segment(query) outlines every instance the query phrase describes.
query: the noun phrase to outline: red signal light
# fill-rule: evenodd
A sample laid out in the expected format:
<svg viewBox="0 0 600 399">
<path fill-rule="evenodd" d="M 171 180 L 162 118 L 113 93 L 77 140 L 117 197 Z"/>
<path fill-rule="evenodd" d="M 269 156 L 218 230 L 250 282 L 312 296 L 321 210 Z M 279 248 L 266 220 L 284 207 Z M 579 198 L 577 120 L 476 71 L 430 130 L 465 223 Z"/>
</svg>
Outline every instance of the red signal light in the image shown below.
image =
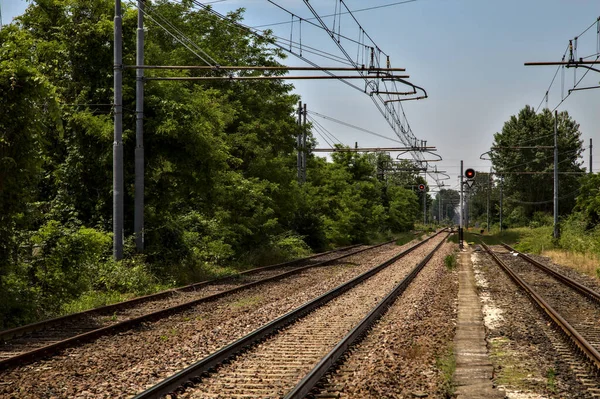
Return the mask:
<svg viewBox="0 0 600 399">
<path fill-rule="evenodd" d="M 420 191 L 425 191 L 426 186 L 424 184 L 420 184 L 418 187 Z"/>
<path fill-rule="evenodd" d="M 474 170 L 475 169 L 468 168 L 470 169 L 466 169 L 465 173 L 465 177 L 469 179 L 473 179 L 474 178 L 476 174 Z"/>
</svg>

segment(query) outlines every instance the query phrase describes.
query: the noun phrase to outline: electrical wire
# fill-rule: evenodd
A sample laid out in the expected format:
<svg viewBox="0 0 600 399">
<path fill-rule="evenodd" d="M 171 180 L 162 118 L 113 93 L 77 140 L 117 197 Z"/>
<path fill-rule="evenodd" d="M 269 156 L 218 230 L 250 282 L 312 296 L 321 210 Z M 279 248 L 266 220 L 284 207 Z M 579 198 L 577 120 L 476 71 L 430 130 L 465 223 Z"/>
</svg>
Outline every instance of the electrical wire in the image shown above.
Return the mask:
<svg viewBox="0 0 600 399">
<path fill-rule="evenodd" d="M 210 60 L 209 65 L 214 66 L 220 63 L 214 59 L 211 55 L 204 50 L 190 38 L 169 21 L 158 11 L 157 7 L 151 6 L 149 9 L 168 25 L 185 40 L 203 54 Z"/>
<path fill-rule="evenodd" d="M 540 102 L 540 103 L 536 109 L 536 114 L 544 101 L 544 99 L 547 101 L 550 89 L 551 89 L 557 75 L 561 68 L 561 66 L 558 66 L 556 71 L 548 88 L 546 91 L 546 93 Z M 564 53 L 563 52 L 562 60 L 564 60 L 569 48 L 568 44 L 567 46 Z"/>
<path fill-rule="evenodd" d="M 554 199 L 551 200 L 541 201 L 530 202 L 517 200 L 510 197 L 505 197 L 506 202 L 511 202 L 524 205 L 540 205 L 552 203 L 554 202 Z M 562 200 L 573 196 L 577 194 L 580 190 L 581 189 L 577 189 L 574 191 L 559 197 L 558 200 Z"/>
<path fill-rule="evenodd" d="M 577 88 L 577 87 L 589 72 L 592 69 L 586 69 L 586 70 L 580 79 L 574 84 L 573 88 Z M 553 112 L 558 109 L 563 102 L 571 95 L 572 91 L 569 91 L 567 95 L 561 101 L 552 111 Z M 598 55 L 595 60 L 595 61 L 599 61 L 597 60 L 600 59 L 600 55 Z"/>
<path fill-rule="evenodd" d="M 308 110 L 308 113 L 322 118 L 331 121 L 360 131 L 366 133 L 382 138 L 398 143 L 402 144 L 402 142 L 400 141 L 363 128 L 357 126 L 334 118 L 329 116 L 324 115 L 317 112 Z"/>
<path fill-rule="evenodd" d="M 328 134 L 328 136 L 332 138 L 336 142 L 340 144 L 342 144 L 342 142 L 334 135 L 329 131 L 321 124 L 316 120 L 310 116 L 307 115 L 308 118 L 314 125 L 319 127 Z"/>
<path fill-rule="evenodd" d="M 196 0 L 191 0 L 194 4 L 212 14 L 218 17 L 224 21 L 246 32 L 258 37 L 264 37 L 260 34 L 255 30 L 248 26 L 232 20 L 226 16 L 218 12 L 213 9 Z M 273 45 L 286 52 L 288 52 L 312 66 L 316 68 L 323 68 L 319 66 L 319 65 L 305 57 L 297 53 L 291 52 L 284 46 L 276 42 Z M 354 89 L 363 92 L 363 88 L 360 87 L 342 78 L 338 78 L 341 82 Z M 337 77 L 334 73 L 325 70 L 324 72 L 330 76 Z"/>
<path fill-rule="evenodd" d="M 137 6 L 137 2 L 130 0 L 126 2 L 133 6 L 143 13 L 147 17 L 153 22 L 161 28 L 174 39 L 181 44 L 206 64 L 210 66 L 215 66 L 195 51 L 186 44 L 185 41 L 189 41 L 193 43 L 189 38 L 185 37 L 183 40 L 176 35 L 164 26 L 154 18 L 153 19 L 152 13 L 147 10 L 148 9 L 140 10 Z M 195 44 L 194 42 L 194 46 L 200 48 Z"/>
</svg>

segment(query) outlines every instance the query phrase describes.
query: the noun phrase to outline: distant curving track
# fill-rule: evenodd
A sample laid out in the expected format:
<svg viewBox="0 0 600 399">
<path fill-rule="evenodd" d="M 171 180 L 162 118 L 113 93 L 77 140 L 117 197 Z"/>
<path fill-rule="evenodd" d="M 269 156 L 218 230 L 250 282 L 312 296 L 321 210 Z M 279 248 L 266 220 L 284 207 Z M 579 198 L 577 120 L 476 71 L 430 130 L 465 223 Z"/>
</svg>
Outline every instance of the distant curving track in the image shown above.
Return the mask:
<svg viewBox="0 0 600 399">
<path fill-rule="evenodd" d="M 587 370 L 579 365 L 581 362 L 574 360 L 570 362 L 578 377 L 588 388 L 592 392 L 600 392 L 600 312 L 600 294 L 569 278 L 547 266 L 519 252 L 505 244 L 492 248 L 482 243 L 484 249 L 518 286 L 525 290 L 532 300 L 544 311 L 547 316 L 568 341 L 571 347 L 570 352 L 586 360 Z M 558 343 L 558 351 L 564 354 L 569 350 L 568 346 Z"/>
<path fill-rule="evenodd" d="M 336 363 L 345 352 L 386 310 L 399 294 L 400 295 L 443 243 L 447 236 L 438 233 L 354 278 L 274 320 L 137 395 L 135 399 L 159 398 L 175 391 L 180 398 L 271 397 L 300 398 L 310 392 L 327 371 Z M 398 261 L 412 253 L 411 262 Z M 193 383 L 187 389 L 181 390 L 191 381 L 200 383 Z M 416 257 L 421 261 L 415 267 L 413 262 Z"/>
<path fill-rule="evenodd" d="M 203 302 L 213 301 L 225 296 L 262 284 L 291 276 L 309 268 L 328 265 L 353 255 L 391 243 L 392 241 L 372 246 L 356 245 L 280 264 L 252 269 L 229 277 L 206 281 L 86 311 L 40 322 L 0 332 L 0 370 L 25 364 L 54 354 L 64 349 L 71 347 L 138 326 L 144 322 L 157 320 L 188 309 Z"/>
</svg>

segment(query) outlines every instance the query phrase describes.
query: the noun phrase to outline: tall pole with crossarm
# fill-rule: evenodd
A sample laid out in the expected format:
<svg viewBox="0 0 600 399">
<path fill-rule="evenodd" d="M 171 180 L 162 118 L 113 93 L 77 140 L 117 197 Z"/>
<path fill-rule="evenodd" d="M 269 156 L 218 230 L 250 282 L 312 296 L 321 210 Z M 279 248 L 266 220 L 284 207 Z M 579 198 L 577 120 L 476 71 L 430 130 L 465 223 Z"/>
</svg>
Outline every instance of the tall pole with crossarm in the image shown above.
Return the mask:
<svg viewBox="0 0 600 399">
<path fill-rule="evenodd" d="M 122 116 L 122 21 L 121 0 L 115 0 L 114 33 L 114 131 L 113 154 L 113 256 L 115 260 L 120 260 L 123 256 L 123 230 L 124 208 L 123 191 L 124 191 L 123 168 Z"/>
<path fill-rule="evenodd" d="M 136 137 L 135 160 L 135 185 L 134 220 L 134 232 L 137 252 L 142 252 L 144 248 L 144 156 L 143 133 L 144 103 L 144 69 L 138 67 L 136 70 Z M 143 20 L 144 12 L 145 0 L 138 0 L 138 18 L 136 60 L 137 67 L 144 65 L 144 24 Z"/>
</svg>

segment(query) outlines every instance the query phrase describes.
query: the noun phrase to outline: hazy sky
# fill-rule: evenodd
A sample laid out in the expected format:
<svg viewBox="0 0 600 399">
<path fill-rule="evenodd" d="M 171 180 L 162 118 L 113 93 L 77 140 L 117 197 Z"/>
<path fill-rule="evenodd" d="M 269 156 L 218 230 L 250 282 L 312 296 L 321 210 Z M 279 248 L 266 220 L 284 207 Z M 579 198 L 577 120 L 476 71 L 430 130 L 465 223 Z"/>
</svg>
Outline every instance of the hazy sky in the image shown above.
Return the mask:
<svg viewBox="0 0 600 399">
<path fill-rule="evenodd" d="M 542 100 L 557 67 L 525 67 L 522 63 L 530 61 L 559 61 L 569 41 L 595 22 L 600 15 L 600 2 L 596 0 L 417 0 L 409 3 L 354 13 L 366 32 L 384 52 L 390 55 L 393 67 L 405 67 L 410 81 L 425 88 L 430 96 L 426 100 L 403 103 L 408 120 L 416 137 L 428 141 L 428 145 L 436 146 L 443 161 L 437 163 L 438 169 L 448 171 L 452 178 L 445 184 L 458 189 L 457 179 L 461 160 L 465 160 L 465 166 L 488 172 L 490 163 L 479 159 L 480 155 L 490 149 L 494 133 L 501 130 L 503 123 L 527 104 L 537 108 Z M 393 138 L 394 133 L 368 96 L 337 81 L 294 81 L 296 89 L 310 110 L 348 122 Z M 600 90 L 587 90 L 573 93 L 557 110 L 566 110 L 581 125 L 585 147 L 593 137 L 595 143 L 594 171 L 600 168 Z M 290 16 L 265 0 L 225 0 L 212 4 L 216 11 L 225 12 L 241 7 L 247 8 L 245 24 L 252 26 L 291 21 Z M 316 117 L 319 122 L 344 143 L 353 146 L 356 140 L 363 147 L 396 145 L 388 141 Z M 304 46 L 309 46 L 340 55 L 332 40 L 325 32 L 303 23 L 302 40 Z M 598 53 L 597 29 L 595 25 L 579 39 L 578 58 Z M 0 0 L 4 24 L 25 10 L 27 2 L 22 0 Z M 313 15 L 302 0 L 278 0 L 274 1 L 306 19 Z M 351 10 L 395 3 L 399 0 L 344 0 Z M 320 15 L 334 13 L 338 0 L 310 0 Z M 360 31 L 350 17 L 344 16 L 341 21 L 341 33 L 356 39 Z M 552 110 L 561 100 L 561 72 L 549 94 L 549 106 Z M 600 73 L 590 72 L 578 87 L 599 85 Z M 290 39 L 290 23 L 271 27 L 276 35 Z M 574 71 L 565 69 L 564 92 L 573 86 Z M 308 58 L 323 66 L 341 65 L 306 53 Z M 358 47 L 344 43 L 351 56 L 356 57 Z M 293 41 L 300 39 L 298 22 L 294 24 Z M 290 65 L 304 65 L 291 55 L 286 62 Z M 589 155 L 587 148 L 584 157 L 587 168 Z M 577 80 L 583 75 L 584 70 L 577 70 Z M 330 28 L 334 18 L 325 18 Z M 328 146 L 317 136 L 322 147 Z"/>
</svg>

